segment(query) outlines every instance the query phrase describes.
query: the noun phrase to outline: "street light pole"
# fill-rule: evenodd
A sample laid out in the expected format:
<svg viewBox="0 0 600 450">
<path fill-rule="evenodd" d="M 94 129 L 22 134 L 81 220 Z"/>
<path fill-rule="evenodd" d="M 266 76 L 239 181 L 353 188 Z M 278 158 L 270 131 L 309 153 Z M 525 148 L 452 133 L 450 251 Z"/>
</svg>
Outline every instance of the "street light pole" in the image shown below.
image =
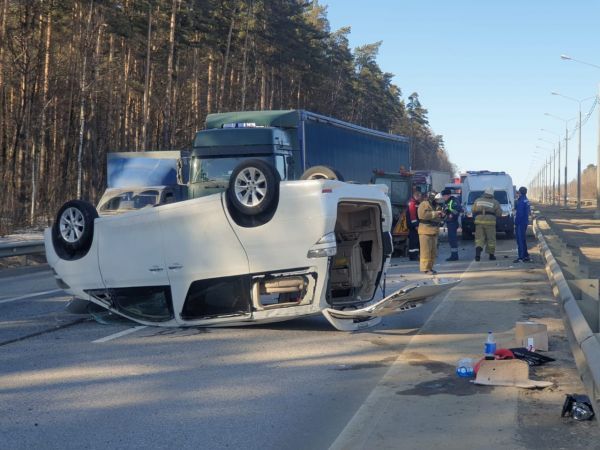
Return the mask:
<svg viewBox="0 0 600 450">
<path fill-rule="evenodd" d="M 547 129 L 542 128 L 539 130 L 552 134 L 558 138 L 558 145 L 556 149 L 555 147 L 554 154 L 554 166 L 552 169 L 553 183 L 557 179 L 558 193 L 558 197 L 560 200 L 560 191 L 561 187 L 560 178 L 560 171 L 561 149 L 561 135 Z M 557 168 L 556 159 L 558 155 L 558 166 Z M 547 142 L 554 144 L 555 143 L 545 140 Z M 553 196 L 555 193 L 553 191 Z"/>
<path fill-rule="evenodd" d="M 564 182 L 565 189 L 564 194 L 564 206 L 567 207 L 567 189 L 568 179 L 567 175 L 568 161 L 568 122 L 576 118 L 565 119 L 554 115 L 549 113 L 545 113 L 545 115 L 562 121 L 565 123 L 565 159 Z M 558 189 L 559 205 L 560 203 L 560 139 L 559 141 L 559 185 Z"/>
<path fill-rule="evenodd" d="M 567 205 L 567 198 L 568 178 L 567 174 L 568 162 L 568 131 L 567 122 L 565 122 L 565 157 L 564 180 L 564 206 L 566 209 Z M 559 204 L 560 202 L 560 195 L 559 197 Z"/>
<path fill-rule="evenodd" d="M 577 172 L 577 201 L 576 208 L 580 210 L 581 200 L 581 139 L 582 117 L 582 104 L 583 102 L 597 97 L 593 96 L 582 99 L 579 99 L 564 95 L 557 92 L 551 92 L 552 95 L 559 96 L 566 99 L 574 102 L 578 104 L 578 149 Z"/>
<path fill-rule="evenodd" d="M 536 148 L 543 150 L 550 151 L 550 155 L 546 157 L 545 162 L 543 166 L 544 176 L 544 193 L 543 197 L 547 203 L 554 202 L 553 198 L 554 196 L 554 188 L 553 179 L 554 175 L 553 170 L 553 160 L 552 155 L 553 149 L 551 148 L 539 146 L 536 145 Z"/>
<path fill-rule="evenodd" d="M 600 218 L 600 112 L 599 110 L 598 119 L 598 140 L 597 153 L 596 176 L 596 209 L 594 214 L 594 218 Z M 559 57 L 564 60 L 568 60 L 578 62 L 582 64 L 594 67 L 600 70 L 600 66 L 595 64 L 579 60 L 563 54 Z M 598 89 L 598 97 L 600 100 L 600 83 Z"/>
</svg>

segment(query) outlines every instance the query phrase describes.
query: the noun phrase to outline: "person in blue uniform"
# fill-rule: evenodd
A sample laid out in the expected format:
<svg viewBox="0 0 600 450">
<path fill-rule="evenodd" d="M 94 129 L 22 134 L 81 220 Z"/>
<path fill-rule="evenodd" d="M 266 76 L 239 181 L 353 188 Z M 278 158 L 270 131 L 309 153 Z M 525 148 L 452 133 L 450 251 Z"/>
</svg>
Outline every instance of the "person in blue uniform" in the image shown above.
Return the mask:
<svg viewBox="0 0 600 450">
<path fill-rule="evenodd" d="M 450 246 L 451 253 L 450 257 L 445 260 L 447 261 L 456 261 L 459 259 L 458 254 L 458 243 L 457 232 L 459 225 L 459 216 L 462 210 L 461 206 L 457 200 L 452 194 L 450 189 L 446 188 L 441 193 L 444 200 L 445 206 L 444 208 L 446 216 L 446 222 L 448 233 L 448 239 Z"/>
<path fill-rule="evenodd" d="M 529 222 L 530 210 L 530 204 L 526 195 L 528 190 L 524 187 L 520 187 L 518 191 L 519 196 L 516 203 L 515 226 L 515 233 L 518 249 L 518 258 L 514 261 L 515 263 L 522 262 L 526 262 L 530 261 L 530 257 L 527 248 L 526 235 Z"/>
</svg>

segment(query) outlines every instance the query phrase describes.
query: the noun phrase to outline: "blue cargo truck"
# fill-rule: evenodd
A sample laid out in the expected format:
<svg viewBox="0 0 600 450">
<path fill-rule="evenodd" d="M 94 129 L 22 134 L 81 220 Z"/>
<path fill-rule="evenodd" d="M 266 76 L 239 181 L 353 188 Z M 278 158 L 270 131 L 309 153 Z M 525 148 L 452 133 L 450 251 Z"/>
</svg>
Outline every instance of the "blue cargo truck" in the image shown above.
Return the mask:
<svg viewBox="0 0 600 450">
<path fill-rule="evenodd" d="M 409 143 L 407 138 L 366 128 L 303 110 L 281 110 L 277 111 L 256 111 L 210 114 L 206 120 L 206 129 L 196 133 L 191 153 L 189 189 L 190 197 L 199 197 L 223 190 L 227 185 L 229 177 L 236 166 L 244 159 L 262 159 L 276 169 L 282 180 L 326 177 L 361 183 L 372 182 L 375 171 L 396 172 L 410 169 Z"/>
</svg>

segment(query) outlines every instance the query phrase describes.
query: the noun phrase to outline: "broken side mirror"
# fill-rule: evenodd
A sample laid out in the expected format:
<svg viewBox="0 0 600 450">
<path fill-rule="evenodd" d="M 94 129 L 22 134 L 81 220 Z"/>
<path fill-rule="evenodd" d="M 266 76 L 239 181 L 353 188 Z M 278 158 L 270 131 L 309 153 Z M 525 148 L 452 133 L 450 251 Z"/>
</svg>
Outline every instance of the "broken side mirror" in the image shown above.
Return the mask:
<svg viewBox="0 0 600 450">
<path fill-rule="evenodd" d="M 184 157 L 182 158 L 178 158 L 177 163 L 177 181 L 178 185 L 189 185 L 189 169 L 190 171 L 189 165 L 190 157 Z"/>
</svg>

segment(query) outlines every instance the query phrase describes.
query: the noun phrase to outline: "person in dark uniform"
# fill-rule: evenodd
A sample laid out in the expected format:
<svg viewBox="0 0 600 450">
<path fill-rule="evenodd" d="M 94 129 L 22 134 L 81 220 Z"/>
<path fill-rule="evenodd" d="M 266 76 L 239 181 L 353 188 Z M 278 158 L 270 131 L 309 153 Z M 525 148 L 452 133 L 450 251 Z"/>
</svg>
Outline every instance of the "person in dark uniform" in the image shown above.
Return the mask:
<svg viewBox="0 0 600 450">
<path fill-rule="evenodd" d="M 409 230 L 408 239 L 409 243 L 409 247 L 408 251 L 410 260 L 417 261 L 420 259 L 419 252 L 420 247 L 418 230 L 419 224 L 418 213 L 417 213 L 419 204 L 421 201 L 421 193 L 419 188 L 415 188 L 412 196 L 408 203 L 408 207 L 406 211 L 407 217 L 407 222 Z"/>
<path fill-rule="evenodd" d="M 451 256 L 445 260 L 447 261 L 456 261 L 459 259 L 458 254 L 458 243 L 457 232 L 459 224 L 459 217 L 462 209 L 456 198 L 451 193 L 451 189 L 445 188 L 441 193 L 445 203 L 445 207 L 444 208 L 446 216 L 446 221 L 448 233 L 448 239 L 451 251 Z"/>
<path fill-rule="evenodd" d="M 516 205 L 515 224 L 515 233 L 518 249 L 518 258 L 513 262 L 515 263 L 531 261 L 527 248 L 526 235 L 529 222 L 530 210 L 530 204 L 526 195 L 528 190 L 524 187 L 520 187 L 518 191 L 519 195 Z"/>
</svg>

